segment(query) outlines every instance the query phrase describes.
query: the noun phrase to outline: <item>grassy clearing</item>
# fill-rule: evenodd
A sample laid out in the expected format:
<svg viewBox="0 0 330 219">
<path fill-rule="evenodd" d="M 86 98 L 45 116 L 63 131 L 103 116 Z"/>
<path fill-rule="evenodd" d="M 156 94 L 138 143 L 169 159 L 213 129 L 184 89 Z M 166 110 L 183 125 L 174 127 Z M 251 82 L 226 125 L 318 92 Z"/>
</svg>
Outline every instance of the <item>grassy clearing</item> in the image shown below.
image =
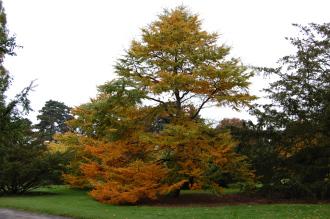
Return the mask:
<svg viewBox="0 0 330 219">
<path fill-rule="evenodd" d="M 99 203 L 93 200 L 83 191 L 73 190 L 63 186 L 48 187 L 38 191 L 48 192 L 47 194 L 39 195 L 33 195 L 4 197 L 0 197 L 0 207 L 7 208 L 14 208 L 57 215 L 68 216 L 84 219 L 100 219 L 125 218 L 129 219 L 150 218 L 171 219 L 194 218 L 209 219 L 214 218 L 238 219 L 268 218 L 266 219 L 279 218 L 298 218 L 313 219 L 330 218 L 330 204 L 285 204 L 263 205 L 247 205 L 231 206 L 209 207 L 193 207 L 177 208 L 159 207 L 137 206 L 112 206 Z"/>
</svg>

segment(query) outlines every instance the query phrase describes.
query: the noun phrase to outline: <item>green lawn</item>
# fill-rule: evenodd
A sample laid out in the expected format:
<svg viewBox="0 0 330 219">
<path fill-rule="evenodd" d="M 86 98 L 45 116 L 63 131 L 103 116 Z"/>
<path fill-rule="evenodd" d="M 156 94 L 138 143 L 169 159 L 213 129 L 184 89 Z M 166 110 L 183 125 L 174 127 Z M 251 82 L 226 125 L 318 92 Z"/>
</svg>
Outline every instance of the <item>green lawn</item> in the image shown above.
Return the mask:
<svg viewBox="0 0 330 219">
<path fill-rule="evenodd" d="M 70 216 L 75 218 L 96 219 L 110 219 L 115 218 L 120 219 L 159 218 L 179 219 L 182 218 L 199 218 L 203 219 L 216 218 L 235 218 L 244 219 L 263 218 L 267 219 L 278 218 L 307 218 L 311 219 L 330 218 L 330 204 L 285 204 L 263 205 L 248 205 L 232 206 L 210 207 L 184 207 L 177 208 L 159 207 L 137 206 L 112 206 L 99 203 L 93 200 L 82 191 L 73 190 L 63 186 L 54 186 L 54 187 L 42 189 L 46 192 L 50 192 L 50 194 L 38 195 L 30 195 L 18 197 L 0 197 L 0 207 L 7 208 L 14 208 L 57 215 Z"/>
</svg>

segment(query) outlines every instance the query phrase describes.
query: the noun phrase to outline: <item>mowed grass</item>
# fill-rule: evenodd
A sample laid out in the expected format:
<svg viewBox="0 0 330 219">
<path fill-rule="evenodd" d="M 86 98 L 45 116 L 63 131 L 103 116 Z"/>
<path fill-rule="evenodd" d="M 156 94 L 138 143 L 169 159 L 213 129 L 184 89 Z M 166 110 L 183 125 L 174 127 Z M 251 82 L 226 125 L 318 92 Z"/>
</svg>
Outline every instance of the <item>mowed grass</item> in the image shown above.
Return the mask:
<svg viewBox="0 0 330 219">
<path fill-rule="evenodd" d="M 38 191 L 47 192 L 47 194 L 18 196 L 0 197 L 0 208 L 13 208 L 56 215 L 69 216 L 74 218 L 89 219 L 111 219 L 115 218 L 119 219 L 162 218 L 176 219 L 189 218 L 202 219 L 221 218 L 232 219 L 230 218 L 243 219 L 263 218 L 267 219 L 278 218 L 302 218 L 309 219 L 330 218 L 330 204 L 286 204 L 254 205 L 225 206 L 213 207 L 180 207 L 176 208 L 164 207 L 138 206 L 112 206 L 99 203 L 90 198 L 84 191 L 70 189 L 64 186 L 55 186 L 48 188 L 44 188 Z"/>
</svg>

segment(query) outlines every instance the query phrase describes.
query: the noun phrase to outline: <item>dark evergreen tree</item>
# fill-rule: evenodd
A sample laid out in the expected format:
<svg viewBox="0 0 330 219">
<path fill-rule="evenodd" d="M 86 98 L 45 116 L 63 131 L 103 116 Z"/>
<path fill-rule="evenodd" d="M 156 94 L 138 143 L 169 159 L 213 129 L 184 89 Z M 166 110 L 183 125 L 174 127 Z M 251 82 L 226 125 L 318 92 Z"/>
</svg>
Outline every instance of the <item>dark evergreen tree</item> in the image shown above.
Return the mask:
<svg viewBox="0 0 330 219">
<path fill-rule="evenodd" d="M 49 182 L 54 179 L 57 179 L 61 171 L 61 166 L 62 158 L 57 154 L 47 153 L 47 148 L 36 141 L 36 137 L 32 130 L 31 122 L 23 117 L 30 109 L 30 102 L 28 98 L 28 94 L 32 87 L 32 83 L 10 101 L 7 101 L 6 94 L 11 82 L 11 78 L 8 72 L 3 66 L 3 60 L 6 55 L 14 55 L 15 41 L 15 37 L 10 37 L 6 28 L 6 16 L 0 0 L 0 193 L 23 193 L 31 189 Z"/>
<path fill-rule="evenodd" d="M 300 30 L 300 36 L 288 38 L 296 50 L 295 54 L 283 57 L 279 62 L 280 68 L 263 68 L 266 73 L 277 76 L 278 80 L 271 84 L 266 91 L 273 102 L 264 105 L 255 112 L 259 120 L 258 125 L 254 127 L 256 135 L 259 140 L 254 142 L 260 149 L 272 155 L 270 165 L 264 165 L 265 172 L 271 173 L 271 177 L 262 178 L 264 184 L 288 197 L 295 197 L 300 196 L 330 198 L 330 128 L 329 124 L 330 100 L 330 23 L 318 24 L 312 24 L 305 26 L 296 25 Z M 262 159 L 257 158 L 260 167 Z"/>
</svg>

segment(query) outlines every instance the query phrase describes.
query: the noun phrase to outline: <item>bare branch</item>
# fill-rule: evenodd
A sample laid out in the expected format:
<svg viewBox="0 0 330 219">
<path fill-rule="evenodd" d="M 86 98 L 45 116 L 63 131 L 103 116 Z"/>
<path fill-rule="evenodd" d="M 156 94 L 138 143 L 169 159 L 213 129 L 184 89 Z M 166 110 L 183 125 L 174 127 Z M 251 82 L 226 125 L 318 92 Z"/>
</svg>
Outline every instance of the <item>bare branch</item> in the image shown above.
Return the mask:
<svg viewBox="0 0 330 219">
<path fill-rule="evenodd" d="M 144 98 L 155 101 L 162 104 L 167 104 L 165 102 L 158 99 L 151 97 L 147 96 Z"/>
<path fill-rule="evenodd" d="M 215 94 L 218 92 L 218 88 L 216 88 L 213 92 L 204 99 L 199 107 L 198 106 L 196 113 L 190 118 L 195 119 L 197 117 L 201 110 L 204 106 L 213 96 Z"/>
</svg>

